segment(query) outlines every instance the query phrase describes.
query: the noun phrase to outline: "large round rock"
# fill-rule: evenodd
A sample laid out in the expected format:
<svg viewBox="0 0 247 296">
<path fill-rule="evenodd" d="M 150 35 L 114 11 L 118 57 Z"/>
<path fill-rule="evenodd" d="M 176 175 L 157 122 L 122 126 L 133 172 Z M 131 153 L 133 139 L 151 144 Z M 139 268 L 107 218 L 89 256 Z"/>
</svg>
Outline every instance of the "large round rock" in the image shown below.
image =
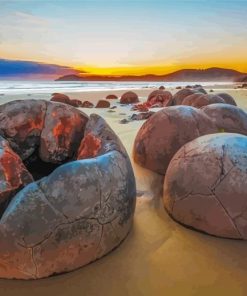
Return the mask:
<svg viewBox="0 0 247 296">
<path fill-rule="evenodd" d="M 209 105 L 202 108 L 203 112 L 211 119 L 218 128 L 220 130 L 224 132 L 237 133 L 247 135 L 247 113 L 240 108 L 239 107 L 227 104 L 211 104 L 213 105 Z"/>
<path fill-rule="evenodd" d="M 173 99 L 174 105 L 181 105 L 185 97 L 186 97 L 195 93 L 197 93 L 197 91 L 193 89 L 188 88 L 184 88 L 180 90 L 174 94 Z"/>
<path fill-rule="evenodd" d="M 177 221 L 185 225 L 210 234 L 222 237 L 241 239 L 247 239 L 247 199 L 246 190 L 247 168 L 247 137 L 239 134 L 226 134 L 217 134 L 200 137 L 182 147 L 176 154 L 171 161 L 165 178 L 164 187 L 164 201 L 165 207 L 171 216 Z"/>
<path fill-rule="evenodd" d="M 237 106 L 237 104 L 233 97 L 227 93 L 217 93 L 217 97 L 218 96 L 224 99 L 224 101 L 228 104 L 232 105 Z"/>
<path fill-rule="evenodd" d="M 47 102 L 45 121 L 52 131 L 59 128 L 64 122 L 61 118 L 67 117 L 67 111 L 72 120 L 69 122 L 68 147 L 74 143 L 77 148 L 65 163 L 60 165 L 48 175 L 34 182 L 28 174 L 20 159 L 13 154 L 13 160 L 16 170 L 8 172 L 8 162 L 4 160 L 4 165 L 0 167 L 0 198 L 5 189 L 1 187 L 4 183 L 10 183 L 8 178 L 12 176 L 11 183 L 18 193 L 14 192 L 9 204 L 1 208 L 0 223 L 0 278 L 34 279 L 46 277 L 56 274 L 70 271 L 87 264 L 103 256 L 119 245 L 128 233 L 132 224 L 136 197 L 135 179 L 130 161 L 126 151 L 119 139 L 102 118 L 97 115 L 92 115 L 85 122 L 85 116 L 82 112 L 83 125 L 80 134 L 75 138 L 74 130 L 79 123 L 73 116 L 77 118 L 78 110 L 74 113 L 72 107 L 61 104 L 61 109 L 57 109 L 58 103 Z M 3 152 L 7 150 L 0 147 L 0 163 L 2 160 Z M 45 139 L 48 132 L 42 133 L 46 128 L 46 123 L 41 132 Z M 53 161 L 51 150 L 49 149 L 49 160 Z M 64 147 L 63 139 L 61 144 L 58 140 L 58 147 Z M 64 151 L 67 158 L 69 149 Z M 53 153 L 57 154 L 56 148 Z M 20 177 L 17 181 L 16 175 Z M 47 120 L 52 117 L 51 121 Z"/>
<path fill-rule="evenodd" d="M 183 101 L 182 100 L 182 105 L 192 106 L 193 107 L 200 108 L 204 106 L 217 103 L 221 103 L 223 104 L 225 103 L 224 99 L 216 95 L 208 94 L 196 93 L 185 97 Z"/>
<path fill-rule="evenodd" d="M 204 112 L 195 108 L 187 106 L 173 106 L 171 107 L 166 107 L 156 113 L 145 122 L 137 134 L 134 145 L 134 160 L 140 165 L 146 168 L 161 174 L 165 174 L 165 173 L 170 161 L 176 152 L 186 143 L 202 135 L 218 132 L 217 128 Z"/>
</svg>

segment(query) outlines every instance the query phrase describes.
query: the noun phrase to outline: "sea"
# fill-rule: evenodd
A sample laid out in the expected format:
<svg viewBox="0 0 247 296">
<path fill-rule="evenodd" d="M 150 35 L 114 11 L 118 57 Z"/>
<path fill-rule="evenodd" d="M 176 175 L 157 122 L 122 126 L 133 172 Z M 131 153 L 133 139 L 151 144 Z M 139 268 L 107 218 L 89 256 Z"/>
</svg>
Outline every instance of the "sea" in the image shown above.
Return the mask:
<svg viewBox="0 0 247 296">
<path fill-rule="evenodd" d="M 65 81 L 26 81 L 0 80 L 0 95 L 5 95 L 32 94 L 46 93 L 61 92 L 78 92 L 89 91 L 112 90 L 130 89 L 145 88 L 153 88 L 158 87 L 162 85 L 173 88 L 173 87 L 190 85 L 199 84 L 203 86 L 222 85 L 230 83 L 218 82 L 220 83 L 214 82 L 162 82 L 117 82 L 119 81 L 113 82 L 97 82 Z"/>
</svg>

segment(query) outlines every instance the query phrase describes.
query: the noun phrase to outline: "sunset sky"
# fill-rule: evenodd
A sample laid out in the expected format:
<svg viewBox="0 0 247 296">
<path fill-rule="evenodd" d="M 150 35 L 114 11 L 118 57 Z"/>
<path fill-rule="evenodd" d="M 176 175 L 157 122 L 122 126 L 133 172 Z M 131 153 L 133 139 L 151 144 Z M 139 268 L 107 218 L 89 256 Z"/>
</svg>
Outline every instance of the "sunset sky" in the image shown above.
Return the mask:
<svg viewBox="0 0 247 296">
<path fill-rule="evenodd" d="M 233 68 L 247 73 L 247 1 L 198 1 L 160 1 L 150 0 L 128 1 L 124 0 L 106 1 L 100 0 L 82 1 L 36 1 L 6 1 L 0 0 L 0 58 L 16 60 L 41 62 L 71 67 L 97 74 L 142 74 L 146 73 L 163 74 L 183 68 L 205 68 L 213 66 Z"/>
</svg>

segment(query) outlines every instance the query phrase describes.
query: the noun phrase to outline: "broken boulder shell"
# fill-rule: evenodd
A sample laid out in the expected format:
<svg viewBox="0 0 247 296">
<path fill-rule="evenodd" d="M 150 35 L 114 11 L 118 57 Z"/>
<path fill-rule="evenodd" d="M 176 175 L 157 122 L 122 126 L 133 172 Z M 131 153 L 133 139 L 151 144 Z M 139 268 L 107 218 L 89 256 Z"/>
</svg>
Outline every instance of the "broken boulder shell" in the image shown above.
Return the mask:
<svg viewBox="0 0 247 296">
<path fill-rule="evenodd" d="M 69 137 L 71 142 L 76 141 L 77 150 L 65 161 L 56 164 L 56 168 L 49 174 L 33 182 L 20 158 L 16 160 L 25 174 L 25 180 L 21 178 L 22 183 L 17 193 L 13 191 L 10 203 L 2 208 L 2 214 L 0 218 L 0 278 L 17 279 L 38 279 L 70 271 L 85 265 L 107 254 L 121 243 L 131 228 L 135 206 L 136 191 L 135 180 L 131 164 L 126 151 L 119 139 L 103 119 L 99 116 L 94 114 L 87 118 L 85 114 L 81 113 L 85 124 L 81 130 L 81 142 L 78 143 L 78 137 Z M 52 116 L 53 106 L 60 103 L 46 102 L 45 121 Z M 64 107 L 53 115 L 64 117 L 64 108 L 69 112 L 73 112 L 73 107 L 60 104 Z M 70 124 L 75 126 L 79 125 L 77 121 L 71 120 Z M 16 169 L 13 173 L 13 180 L 19 173 Z M 46 124 L 38 131 L 42 134 Z M 0 172 L 1 184 L 4 178 Z M 64 138 L 61 144 L 58 140 L 58 144 L 64 145 Z M 73 119 L 73 113 L 68 115 Z M 79 111 L 74 108 L 76 115 Z M 36 149 L 39 150 L 40 141 Z M 2 169 L 6 174 L 6 168 Z"/>
<path fill-rule="evenodd" d="M 247 239 L 247 199 L 246 190 L 247 168 L 247 137 L 242 135 L 226 133 L 222 134 L 207 135 L 200 137 L 183 146 L 175 155 L 171 161 L 165 177 L 164 186 L 164 205 L 169 214 L 177 221 L 185 225 L 212 235 L 228 238 L 241 239 Z"/>
<path fill-rule="evenodd" d="M 170 161 L 176 152 L 186 143 L 202 135 L 218 132 L 218 129 L 206 114 L 202 110 L 187 106 L 173 106 L 169 107 L 166 107 L 152 115 L 142 126 L 138 132 L 134 144 L 133 154 L 135 162 L 143 167 L 164 175 L 166 171 Z"/>
</svg>

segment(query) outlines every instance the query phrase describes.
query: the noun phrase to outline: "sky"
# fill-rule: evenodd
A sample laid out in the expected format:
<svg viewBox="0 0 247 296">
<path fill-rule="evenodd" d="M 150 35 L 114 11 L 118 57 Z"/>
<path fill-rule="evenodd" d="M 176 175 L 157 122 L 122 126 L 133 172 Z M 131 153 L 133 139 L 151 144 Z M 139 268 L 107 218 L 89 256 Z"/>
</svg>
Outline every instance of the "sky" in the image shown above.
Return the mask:
<svg viewBox="0 0 247 296">
<path fill-rule="evenodd" d="M 0 0 L 0 58 L 5 59 L 40 62 L 65 66 L 95 74 L 164 74 L 184 68 L 206 68 L 214 66 L 232 68 L 247 73 L 247 0 L 237 1 L 198 0 L 176 1 L 139 0 L 129 1 L 118 0 L 106 1 L 101 0 L 79 1 L 49 0 L 10 1 Z"/>
</svg>

